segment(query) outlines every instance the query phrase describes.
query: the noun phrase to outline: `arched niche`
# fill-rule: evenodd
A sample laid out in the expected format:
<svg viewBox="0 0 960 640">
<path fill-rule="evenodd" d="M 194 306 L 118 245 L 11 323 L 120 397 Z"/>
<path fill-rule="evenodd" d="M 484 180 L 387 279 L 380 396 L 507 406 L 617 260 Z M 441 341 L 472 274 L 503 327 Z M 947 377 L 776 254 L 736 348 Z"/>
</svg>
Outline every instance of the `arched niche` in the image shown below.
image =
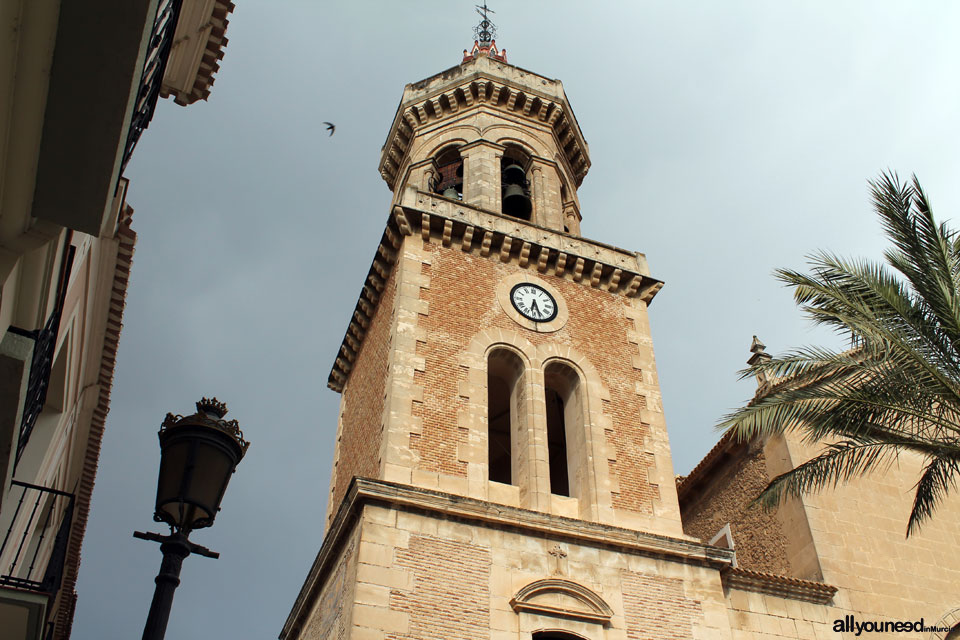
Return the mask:
<svg viewBox="0 0 960 640">
<path fill-rule="evenodd" d="M 551 493 L 585 500 L 589 498 L 587 477 L 590 472 L 587 435 L 588 423 L 584 397 L 585 391 L 581 375 L 571 362 L 560 359 L 550 359 L 544 365 L 544 390 L 547 424 L 548 456 L 550 468 Z"/>
<path fill-rule="evenodd" d="M 487 359 L 487 408 L 488 480 L 505 484 L 517 484 L 517 468 L 516 459 L 519 453 L 517 434 L 526 420 L 524 381 L 525 364 L 519 355 L 511 349 L 501 346 L 496 346 L 489 351 Z"/>
<path fill-rule="evenodd" d="M 561 578 L 549 578 L 530 583 L 518 591 L 510 601 L 510 605 L 516 613 L 524 612 L 587 622 L 608 626 L 613 615 L 612 609 L 598 594 L 583 585 Z"/>
</svg>

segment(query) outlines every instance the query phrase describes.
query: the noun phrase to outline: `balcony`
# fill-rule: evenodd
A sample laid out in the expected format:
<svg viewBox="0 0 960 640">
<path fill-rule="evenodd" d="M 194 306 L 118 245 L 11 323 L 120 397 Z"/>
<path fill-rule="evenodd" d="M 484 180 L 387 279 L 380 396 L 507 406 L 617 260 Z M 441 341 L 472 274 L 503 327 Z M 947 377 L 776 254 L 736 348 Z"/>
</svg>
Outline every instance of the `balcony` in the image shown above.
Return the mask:
<svg viewBox="0 0 960 640">
<path fill-rule="evenodd" d="M 0 549 L 0 627 L 9 630 L 12 638 L 37 639 L 50 630 L 46 622 L 46 611 L 55 599 L 61 585 L 72 521 L 74 501 L 74 494 L 14 480 L 5 504 L 10 505 L 6 513 L 0 514 L 5 532 Z"/>
<path fill-rule="evenodd" d="M 139 88 L 121 162 L 121 176 L 141 135 L 152 119 L 161 90 L 165 70 L 171 49 L 181 7 L 182 0 L 160 0 L 150 37 Z"/>
</svg>

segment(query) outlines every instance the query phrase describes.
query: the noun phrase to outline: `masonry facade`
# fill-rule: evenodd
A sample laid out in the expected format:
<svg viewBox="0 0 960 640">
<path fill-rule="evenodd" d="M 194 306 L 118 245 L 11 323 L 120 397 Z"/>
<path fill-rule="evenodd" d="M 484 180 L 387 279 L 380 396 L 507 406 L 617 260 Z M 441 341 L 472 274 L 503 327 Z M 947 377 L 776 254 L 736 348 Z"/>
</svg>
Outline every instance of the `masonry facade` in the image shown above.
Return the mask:
<svg viewBox="0 0 960 640">
<path fill-rule="evenodd" d="M 575 192 L 590 167 L 589 151 L 560 83 L 509 64 L 493 42 L 477 43 L 458 66 L 406 87 L 381 157 L 380 172 L 393 194 L 390 214 L 327 384 L 342 395 L 325 539 L 280 635 L 283 640 L 341 638 L 497 638 L 502 640 L 688 638 L 834 638 L 833 620 L 851 612 L 886 619 L 923 615 L 930 625 L 949 610 L 947 595 L 930 601 L 908 595 L 897 610 L 837 589 L 819 534 L 834 524 L 811 519 L 804 504 L 775 515 L 748 515 L 742 496 L 775 469 L 800 459 L 771 458 L 768 443 L 756 444 L 739 458 L 714 456 L 679 486 L 674 477 L 648 321 L 648 309 L 662 283 L 651 276 L 644 255 L 580 237 L 580 206 Z M 719 544 L 712 535 L 731 522 L 746 522 Z M 946 554 L 947 580 L 960 578 Z"/>
<path fill-rule="evenodd" d="M 0 192 L 0 637 L 18 639 L 68 639 L 78 595 L 75 588 L 110 397 L 136 236 L 124 170 L 141 134 L 151 120 L 158 97 L 169 97 L 184 106 L 207 97 L 226 45 L 225 30 L 233 4 L 226 0 L 102 0 L 96 3 L 15 0 L 3 3 L 0 22 L 5 37 L 0 45 Z"/>
</svg>

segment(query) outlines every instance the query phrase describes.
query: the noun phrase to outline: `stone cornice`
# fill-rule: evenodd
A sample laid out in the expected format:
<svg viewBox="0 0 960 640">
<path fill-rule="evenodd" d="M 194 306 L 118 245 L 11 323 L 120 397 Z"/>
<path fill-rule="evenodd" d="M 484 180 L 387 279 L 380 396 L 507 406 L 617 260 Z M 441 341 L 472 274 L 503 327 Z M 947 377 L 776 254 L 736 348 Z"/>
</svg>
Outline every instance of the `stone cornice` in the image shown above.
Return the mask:
<svg viewBox="0 0 960 640">
<path fill-rule="evenodd" d="M 365 504 L 375 504 L 493 527 L 517 531 L 527 535 L 562 540 L 575 544 L 612 548 L 619 551 L 723 570 L 731 565 L 733 552 L 697 542 L 553 515 L 407 485 L 355 477 L 341 504 L 296 600 L 279 637 L 284 640 L 292 633 L 298 633 L 329 572 L 338 559 L 335 552 L 352 529 Z"/>
<path fill-rule="evenodd" d="M 176 103 L 183 106 L 208 98 L 214 81 L 214 75 L 219 69 L 219 62 L 224 56 L 224 50 L 228 42 L 225 33 L 229 22 L 227 17 L 236 6 L 228 0 L 201 1 L 197 0 L 184 0 L 177 25 L 161 88 L 161 97 L 173 97 Z"/>
<path fill-rule="evenodd" d="M 724 588 L 751 591 L 791 599 L 821 604 L 829 603 L 837 591 L 837 587 L 824 583 L 731 567 L 723 571 L 721 575 Z"/>
<path fill-rule="evenodd" d="M 456 246 L 468 253 L 515 264 L 522 267 L 630 298 L 636 297 L 649 304 L 664 283 L 649 276 L 644 255 L 535 225 L 409 187 L 400 205 L 396 206 L 388 220 L 353 314 L 328 379 L 328 387 L 338 392 L 342 391 L 361 347 L 371 320 L 376 312 L 381 294 L 396 262 L 404 237 L 418 232 L 422 238 L 438 241 L 445 247 Z"/>
<path fill-rule="evenodd" d="M 132 208 L 122 203 L 123 210 L 120 223 L 115 235 L 117 250 L 109 298 L 109 310 L 107 314 L 97 380 L 97 403 L 93 410 L 86 442 L 82 445 L 83 449 L 82 467 L 76 491 L 75 514 L 67 547 L 62 584 L 56 613 L 55 640 L 69 639 L 75 609 L 76 597 L 76 585 L 81 557 L 81 549 L 88 519 L 93 488 L 97 472 L 106 418 L 109 411 L 112 386 L 132 261 L 137 236 L 131 227 Z"/>
<path fill-rule="evenodd" d="M 536 89 L 525 83 L 510 80 L 484 67 L 489 64 L 508 67 L 515 72 L 520 70 L 505 63 L 478 58 L 447 71 L 443 75 L 447 81 L 432 89 L 415 96 L 406 95 L 397 112 L 381 154 L 379 172 L 392 191 L 396 189 L 398 175 L 410 145 L 418 129 L 447 119 L 465 110 L 483 105 L 550 126 L 578 188 L 590 167 L 589 150 L 572 110 L 563 93 L 559 82 L 546 80 L 528 72 L 521 72 L 521 77 L 539 78 L 543 84 L 558 88 L 558 95 Z M 477 66 L 472 72 L 465 71 L 471 65 Z"/>
</svg>

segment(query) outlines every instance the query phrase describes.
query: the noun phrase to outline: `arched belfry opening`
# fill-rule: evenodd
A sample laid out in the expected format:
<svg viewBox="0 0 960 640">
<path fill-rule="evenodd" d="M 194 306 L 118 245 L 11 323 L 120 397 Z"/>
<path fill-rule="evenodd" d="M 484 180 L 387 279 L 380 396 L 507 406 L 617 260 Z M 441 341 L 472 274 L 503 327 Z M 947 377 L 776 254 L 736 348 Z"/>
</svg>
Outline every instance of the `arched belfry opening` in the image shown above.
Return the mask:
<svg viewBox="0 0 960 640">
<path fill-rule="evenodd" d="M 519 147 L 508 144 L 501 159 L 501 183 L 502 213 L 509 216 L 528 221 L 532 220 L 532 203 L 530 191 L 530 182 L 527 176 L 527 169 L 530 162 L 529 156 Z"/>
<path fill-rule="evenodd" d="M 522 381 L 524 370 L 523 362 L 518 355 L 506 348 L 492 350 L 488 358 L 488 477 L 490 481 L 511 484 L 515 484 L 515 473 L 513 461 L 515 448 L 515 435 L 524 417 L 522 409 L 524 398 Z"/>
<path fill-rule="evenodd" d="M 544 370 L 544 383 L 546 410 L 550 489 L 552 494 L 573 497 L 581 497 L 579 489 L 583 483 L 580 477 L 585 469 L 585 439 L 582 392 L 580 377 L 572 367 L 562 362 L 554 361 L 547 364 Z"/>
<path fill-rule="evenodd" d="M 458 146 L 453 145 L 443 148 L 435 157 L 438 174 L 435 181 L 434 191 L 447 198 L 459 200 L 463 200 L 463 161 Z"/>
</svg>

